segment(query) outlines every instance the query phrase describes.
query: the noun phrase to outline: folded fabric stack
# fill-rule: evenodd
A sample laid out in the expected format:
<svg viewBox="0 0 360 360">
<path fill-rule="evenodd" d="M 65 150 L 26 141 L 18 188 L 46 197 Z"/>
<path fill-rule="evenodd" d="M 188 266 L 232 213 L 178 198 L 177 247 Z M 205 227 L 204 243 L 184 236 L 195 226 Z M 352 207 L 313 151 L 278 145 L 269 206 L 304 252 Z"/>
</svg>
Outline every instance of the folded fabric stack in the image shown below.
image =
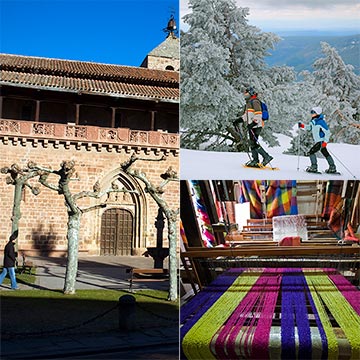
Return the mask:
<svg viewBox="0 0 360 360">
<path fill-rule="evenodd" d="M 338 359 L 360 359 L 360 291 L 345 278 L 333 269 L 283 268 L 249 269 L 234 268 L 221 275 L 209 286 L 181 307 L 181 332 L 182 358 L 193 359 Z"/>
</svg>

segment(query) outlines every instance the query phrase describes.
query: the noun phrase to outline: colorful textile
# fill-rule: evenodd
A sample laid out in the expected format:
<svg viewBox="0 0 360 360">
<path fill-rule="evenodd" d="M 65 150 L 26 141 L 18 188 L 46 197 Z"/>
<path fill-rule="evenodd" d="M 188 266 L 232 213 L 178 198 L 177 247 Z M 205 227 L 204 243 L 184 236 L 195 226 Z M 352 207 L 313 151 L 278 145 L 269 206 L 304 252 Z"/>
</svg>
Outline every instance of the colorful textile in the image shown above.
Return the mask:
<svg viewBox="0 0 360 360">
<path fill-rule="evenodd" d="M 343 221 L 342 214 L 343 200 L 341 196 L 342 191 L 343 181 L 336 180 L 336 181 L 327 181 L 322 217 L 328 220 L 328 226 L 334 233 L 340 240 L 343 236 Z"/>
<path fill-rule="evenodd" d="M 296 194 L 296 181 L 284 180 L 271 180 L 267 181 L 246 180 L 240 181 L 239 192 L 239 197 L 238 201 L 241 203 L 250 202 L 250 212 L 251 218 L 261 218 L 265 217 L 270 218 L 274 216 L 287 215 L 294 215 L 298 214 Z M 264 207 L 261 201 L 261 186 L 265 186 L 266 203 Z"/>
<path fill-rule="evenodd" d="M 193 193 L 192 199 L 196 213 L 198 222 L 202 237 L 202 240 L 205 247 L 212 247 L 216 245 L 215 238 L 212 227 L 211 221 L 210 221 L 203 196 L 201 192 L 199 181 L 190 181 L 190 183 Z"/>
<path fill-rule="evenodd" d="M 296 193 L 296 181 L 284 180 L 278 180 L 274 181 L 269 181 L 267 186 L 266 193 L 267 213 L 267 217 L 271 218 L 275 216 L 288 215 L 297 215 L 298 213 Z"/>
<path fill-rule="evenodd" d="M 234 268 L 221 275 L 207 288 L 180 308 L 182 358 L 193 359 L 338 359 L 348 352 L 348 359 L 360 359 L 360 291 L 333 269 L 272 268 L 264 269 L 238 269 Z"/>
</svg>

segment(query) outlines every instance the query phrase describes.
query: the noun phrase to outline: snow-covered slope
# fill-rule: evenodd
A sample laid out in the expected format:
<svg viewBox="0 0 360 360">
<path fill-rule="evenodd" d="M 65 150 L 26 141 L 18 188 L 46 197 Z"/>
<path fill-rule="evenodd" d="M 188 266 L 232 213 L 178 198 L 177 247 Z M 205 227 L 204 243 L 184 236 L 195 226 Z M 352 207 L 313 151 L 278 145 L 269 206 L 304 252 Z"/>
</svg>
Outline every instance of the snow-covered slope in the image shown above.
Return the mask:
<svg viewBox="0 0 360 360">
<path fill-rule="evenodd" d="M 305 173 L 304 169 L 311 164 L 308 157 L 282 154 L 283 150 L 287 148 L 290 140 L 285 135 L 284 138 L 279 139 L 282 147 L 266 149 L 275 159 L 271 162 L 273 167 L 278 167 L 281 169 L 276 171 L 245 168 L 241 165 L 245 163 L 250 159 L 246 153 L 237 153 L 198 151 L 193 150 L 181 149 L 180 154 L 180 178 L 183 180 L 216 180 L 220 179 L 227 180 L 243 180 L 247 179 L 268 180 L 272 179 L 277 180 L 285 179 L 289 180 L 308 179 L 360 179 L 360 146 L 356 145 L 340 144 L 329 144 L 328 149 L 333 156 L 337 169 L 342 175 L 318 174 Z M 318 158 L 318 169 L 323 172 L 328 168 L 327 161 L 323 158 Z"/>
</svg>

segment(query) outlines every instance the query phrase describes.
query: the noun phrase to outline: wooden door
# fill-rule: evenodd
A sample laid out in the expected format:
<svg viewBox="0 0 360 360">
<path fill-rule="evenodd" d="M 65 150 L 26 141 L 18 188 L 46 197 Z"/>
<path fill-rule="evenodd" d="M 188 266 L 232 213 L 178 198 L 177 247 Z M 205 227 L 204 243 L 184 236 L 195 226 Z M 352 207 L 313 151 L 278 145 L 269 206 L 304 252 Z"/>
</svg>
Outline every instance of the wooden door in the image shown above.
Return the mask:
<svg viewBox="0 0 360 360">
<path fill-rule="evenodd" d="M 114 208 L 105 211 L 102 216 L 101 227 L 101 234 L 100 255 L 121 255 L 126 256 L 132 254 L 133 232 L 133 216 L 129 211 L 124 209 Z"/>
</svg>

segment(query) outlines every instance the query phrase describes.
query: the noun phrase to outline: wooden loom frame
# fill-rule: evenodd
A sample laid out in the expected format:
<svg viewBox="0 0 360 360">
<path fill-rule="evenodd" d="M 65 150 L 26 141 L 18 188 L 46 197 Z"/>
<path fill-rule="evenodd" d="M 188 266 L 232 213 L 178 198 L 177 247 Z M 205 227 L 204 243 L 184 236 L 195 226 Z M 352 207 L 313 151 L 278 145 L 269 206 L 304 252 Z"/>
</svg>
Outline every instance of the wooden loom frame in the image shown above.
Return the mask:
<svg viewBox="0 0 360 360">
<path fill-rule="evenodd" d="M 197 260 L 199 259 L 214 258 L 225 258 L 230 259 L 241 258 L 246 259 L 246 257 L 254 256 L 269 257 L 282 257 L 287 256 L 291 257 L 300 256 L 314 256 L 333 255 L 338 257 L 340 262 L 342 256 L 355 256 L 355 261 L 357 265 L 355 277 L 358 281 L 360 274 L 360 245 L 346 246 L 326 246 L 320 245 L 314 246 L 304 245 L 296 247 L 294 246 L 285 246 L 281 247 L 277 246 L 271 246 L 261 247 L 253 245 L 249 245 L 242 248 L 190 248 L 186 248 L 186 251 L 180 253 L 181 260 L 187 274 L 193 274 L 193 276 L 189 276 L 192 287 L 195 293 L 195 283 L 197 283 L 201 292 L 204 285 L 203 276 Z M 191 263 L 191 269 L 188 268 L 187 262 Z M 259 267 L 262 259 L 263 258 L 259 258 Z"/>
</svg>

